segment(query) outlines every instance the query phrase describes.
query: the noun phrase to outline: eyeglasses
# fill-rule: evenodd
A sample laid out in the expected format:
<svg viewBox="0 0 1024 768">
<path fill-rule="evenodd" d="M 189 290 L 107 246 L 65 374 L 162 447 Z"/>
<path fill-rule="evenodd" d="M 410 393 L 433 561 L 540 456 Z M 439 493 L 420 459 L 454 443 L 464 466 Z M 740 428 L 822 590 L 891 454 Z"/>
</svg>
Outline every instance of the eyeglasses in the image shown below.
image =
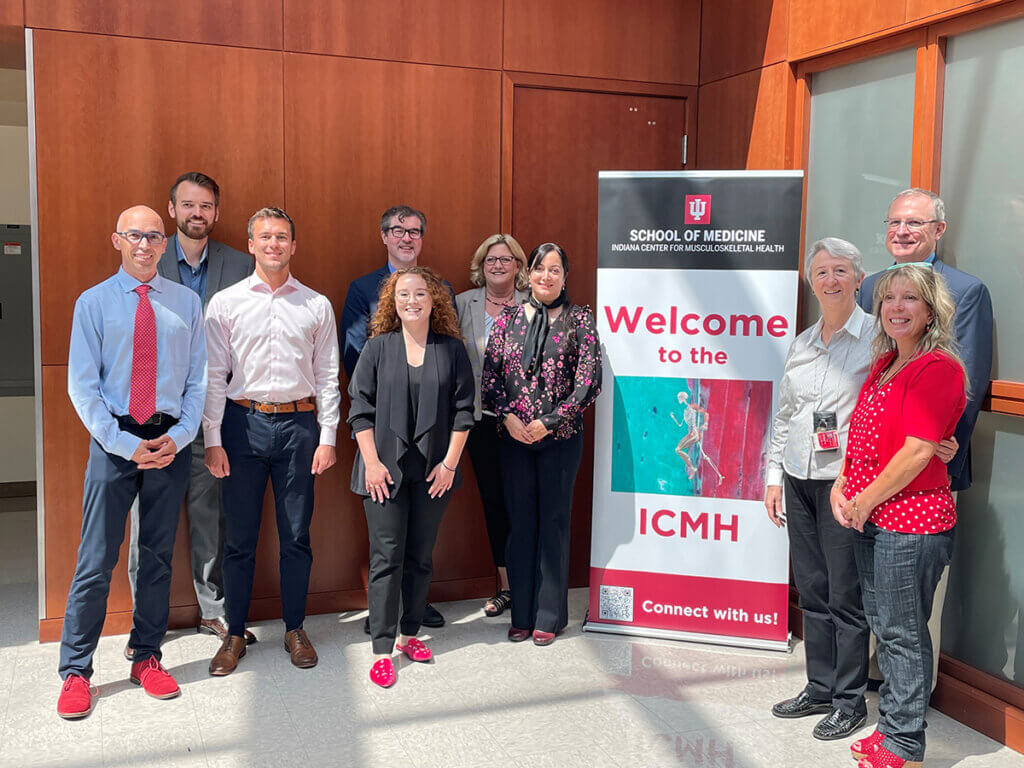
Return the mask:
<svg viewBox="0 0 1024 768">
<path fill-rule="evenodd" d="M 929 220 L 916 220 L 884 219 L 883 222 L 889 230 L 897 230 L 904 226 L 908 229 L 914 231 L 918 231 L 922 229 L 927 225 L 932 223 L 936 223 L 940 220 L 935 219 Z"/>
<path fill-rule="evenodd" d="M 128 231 L 115 233 L 124 238 L 134 245 L 138 245 L 144 238 L 150 245 L 158 245 L 165 241 L 167 236 L 163 233 L 154 231 L 144 233 L 136 230 L 130 230 Z"/>
<path fill-rule="evenodd" d="M 503 266 L 508 266 L 516 260 L 512 257 L 506 256 L 486 256 L 483 261 L 485 265 L 492 266 L 497 263 Z"/>
<path fill-rule="evenodd" d="M 423 230 L 419 228 L 406 228 L 399 226 L 393 226 L 387 230 L 390 235 L 397 239 L 402 239 L 407 233 L 410 238 L 414 240 L 422 238 L 423 234 Z"/>
</svg>

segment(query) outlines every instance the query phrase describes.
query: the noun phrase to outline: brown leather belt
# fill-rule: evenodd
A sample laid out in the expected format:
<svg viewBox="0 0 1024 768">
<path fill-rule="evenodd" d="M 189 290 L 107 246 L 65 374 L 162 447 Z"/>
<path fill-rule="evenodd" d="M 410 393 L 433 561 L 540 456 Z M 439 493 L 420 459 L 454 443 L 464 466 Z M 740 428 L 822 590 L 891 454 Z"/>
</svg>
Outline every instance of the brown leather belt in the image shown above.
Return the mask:
<svg viewBox="0 0 1024 768">
<path fill-rule="evenodd" d="M 247 399 L 232 399 L 233 402 L 247 409 L 261 412 L 266 414 L 306 412 L 315 410 L 315 400 L 311 397 L 307 397 L 299 400 L 282 403 L 271 403 L 254 401 Z"/>
</svg>

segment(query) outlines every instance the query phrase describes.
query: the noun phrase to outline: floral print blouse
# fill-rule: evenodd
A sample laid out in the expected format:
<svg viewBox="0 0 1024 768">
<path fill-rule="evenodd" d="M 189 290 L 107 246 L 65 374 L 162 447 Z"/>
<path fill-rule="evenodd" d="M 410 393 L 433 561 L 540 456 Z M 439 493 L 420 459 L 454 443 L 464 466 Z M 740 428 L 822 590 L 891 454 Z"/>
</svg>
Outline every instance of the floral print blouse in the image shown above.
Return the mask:
<svg viewBox="0 0 1024 768">
<path fill-rule="evenodd" d="M 593 403 L 600 392 L 602 360 L 599 340 L 594 319 L 589 307 L 574 305 L 567 306 L 550 325 L 542 353 L 541 364 L 533 378 L 527 378 L 521 363 L 528 326 L 525 304 L 505 309 L 495 321 L 486 349 L 481 383 L 483 408 L 497 414 L 500 422 L 506 413 L 513 413 L 526 424 L 538 418 L 552 433 L 539 444 L 546 444 L 550 439 L 565 440 L 583 431 L 583 410 Z"/>
</svg>

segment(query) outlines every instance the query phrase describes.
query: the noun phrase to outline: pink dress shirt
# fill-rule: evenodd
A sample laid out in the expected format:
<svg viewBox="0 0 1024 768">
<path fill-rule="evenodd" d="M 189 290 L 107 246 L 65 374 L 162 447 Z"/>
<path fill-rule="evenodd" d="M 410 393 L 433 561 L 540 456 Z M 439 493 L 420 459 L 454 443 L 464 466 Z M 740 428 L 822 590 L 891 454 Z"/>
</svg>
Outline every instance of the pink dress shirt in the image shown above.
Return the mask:
<svg viewBox="0 0 1024 768">
<path fill-rule="evenodd" d="M 339 346 L 333 310 L 329 299 L 302 284 L 290 275 L 284 285 L 274 292 L 256 273 L 217 293 L 211 298 L 206 313 L 206 326 L 209 382 L 202 421 L 206 447 L 221 446 L 220 431 L 226 399 L 282 403 L 315 396 L 321 445 L 335 445 L 339 419 Z"/>
</svg>

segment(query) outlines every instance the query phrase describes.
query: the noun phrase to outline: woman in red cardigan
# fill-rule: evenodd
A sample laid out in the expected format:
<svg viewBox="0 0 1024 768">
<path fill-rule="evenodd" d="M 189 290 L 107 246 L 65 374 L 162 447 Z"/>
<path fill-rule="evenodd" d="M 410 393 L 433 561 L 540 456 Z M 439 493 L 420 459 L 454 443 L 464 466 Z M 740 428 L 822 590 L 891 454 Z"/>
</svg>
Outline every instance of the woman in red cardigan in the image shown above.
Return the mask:
<svg viewBox="0 0 1024 768">
<path fill-rule="evenodd" d="M 927 263 L 895 265 L 876 282 L 873 311 L 880 326 L 874 344 L 874 362 L 851 417 L 846 461 L 832 492 L 833 514 L 841 524 L 859 530 L 855 550 L 866 617 L 878 640 L 878 660 L 884 679 L 881 690 L 877 731 L 850 746 L 861 768 L 900 768 L 921 766 L 925 749 L 925 714 L 931 689 L 932 646 L 927 626 L 936 585 L 952 554 L 956 509 L 945 467 L 935 453 L 940 441 L 951 436 L 966 403 L 966 375 L 953 342 L 954 305 L 943 279 Z"/>
</svg>

